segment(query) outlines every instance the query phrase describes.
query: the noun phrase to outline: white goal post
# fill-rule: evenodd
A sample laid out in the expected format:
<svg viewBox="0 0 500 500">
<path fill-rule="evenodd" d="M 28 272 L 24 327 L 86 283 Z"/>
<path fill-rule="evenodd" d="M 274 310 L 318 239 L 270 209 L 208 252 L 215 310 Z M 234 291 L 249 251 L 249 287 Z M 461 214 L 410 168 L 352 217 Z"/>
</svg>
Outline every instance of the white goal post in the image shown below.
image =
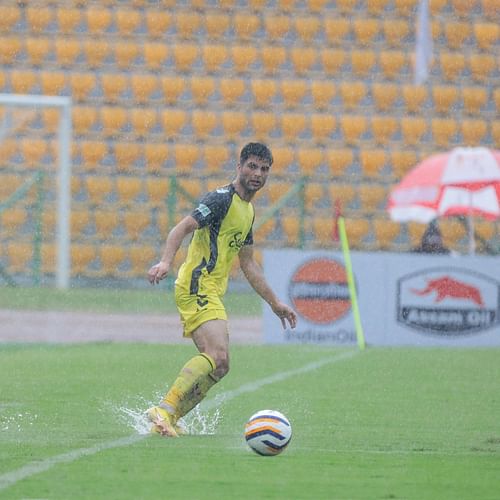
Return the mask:
<svg viewBox="0 0 500 500">
<path fill-rule="evenodd" d="M 0 94 L 0 105 L 15 107 L 54 107 L 59 109 L 58 146 L 58 154 L 59 158 L 58 171 L 56 244 L 57 248 L 56 277 L 56 287 L 63 289 L 69 288 L 70 280 L 70 224 L 71 202 L 71 154 L 72 120 L 71 112 L 72 102 L 70 97 L 53 96 L 8 94 Z"/>
</svg>

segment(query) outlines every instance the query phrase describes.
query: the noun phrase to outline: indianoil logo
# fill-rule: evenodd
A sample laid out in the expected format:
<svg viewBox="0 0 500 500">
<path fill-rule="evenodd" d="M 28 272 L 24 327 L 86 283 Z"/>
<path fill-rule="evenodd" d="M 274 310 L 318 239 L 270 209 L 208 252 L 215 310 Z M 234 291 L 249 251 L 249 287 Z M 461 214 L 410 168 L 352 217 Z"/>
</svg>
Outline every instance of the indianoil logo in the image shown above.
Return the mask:
<svg viewBox="0 0 500 500">
<path fill-rule="evenodd" d="M 306 319 L 314 323 L 323 325 L 335 322 L 344 316 L 351 309 L 351 304 L 347 281 L 347 276 L 344 265 L 333 259 L 327 258 L 313 258 L 300 266 L 293 274 L 290 280 L 289 291 L 290 300 L 298 313 Z"/>
</svg>

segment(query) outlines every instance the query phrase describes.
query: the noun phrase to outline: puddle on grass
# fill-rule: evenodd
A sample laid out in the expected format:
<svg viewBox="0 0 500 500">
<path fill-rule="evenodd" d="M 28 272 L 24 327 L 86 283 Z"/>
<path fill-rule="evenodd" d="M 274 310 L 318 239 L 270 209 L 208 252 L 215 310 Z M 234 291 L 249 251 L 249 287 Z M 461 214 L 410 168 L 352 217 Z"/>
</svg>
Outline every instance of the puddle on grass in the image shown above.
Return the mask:
<svg viewBox="0 0 500 500">
<path fill-rule="evenodd" d="M 18 410 L 13 410 L 10 408 L 6 411 L 5 407 L 1 409 L 0 416 L 0 432 L 21 432 L 25 431 L 28 427 L 33 426 L 35 422 L 38 418 L 38 415 L 27 412 L 22 412 Z"/>
</svg>

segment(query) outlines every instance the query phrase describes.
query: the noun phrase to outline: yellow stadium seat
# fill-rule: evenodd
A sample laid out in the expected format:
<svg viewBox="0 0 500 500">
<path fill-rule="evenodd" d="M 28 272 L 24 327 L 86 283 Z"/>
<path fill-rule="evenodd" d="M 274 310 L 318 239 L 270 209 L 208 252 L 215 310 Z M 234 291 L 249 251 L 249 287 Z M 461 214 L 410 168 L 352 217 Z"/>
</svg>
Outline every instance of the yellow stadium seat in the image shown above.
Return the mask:
<svg viewBox="0 0 500 500">
<path fill-rule="evenodd" d="M 322 14 L 326 8 L 327 10 L 328 8 L 328 0 L 307 0 L 307 7 L 309 11 L 313 13 Z"/>
<path fill-rule="evenodd" d="M 154 174 L 158 174 L 162 171 L 164 166 L 168 159 L 169 153 L 169 148 L 167 144 L 159 143 L 160 144 L 152 143 L 146 143 L 144 147 L 144 157 L 146 168 L 148 172 Z"/>
<path fill-rule="evenodd" d="M 378 217 L 373 220 L 373 229 L 377 247 L 381 250 L 390 250 L 398 247 L 396 240 L 401 232 L 401 226 L 398 222 Z"/>
<path fill-rule="evenodd" d="M 107 74 L 102 74 L 101 79 L 101 86 L 103 94 L 104 100 L 106 103 L 115 104 L 121 100 L 122 96 L 128 87 L 128 76 L 121 74 L 109 73 Z"/>
<path fill-rule="evenodd" d="M 252 14 L 247 13 L 241 14 L 236 13 L 233 17 L 233 26 L 235 33 L 237 37 L 243 40 L 247 40 L 251 39 L 260 27 L 260 20 L 259 16 Z"/>
<path fill-rule="evenodd" d="M 67 8 L 60 6 L 57 10 L 56 14 L 58 25 L 58 29 L 59 33 L 66 35 L 70 35 L 74 34 L 82 22 L 83 17 L 81 9 L 75 8 Z"/>
<path fill-rule="evenodd" d="M 180 11 L 176 14 L 175 23 L 176 31 L 178 37 L 186 39 L 192 38 L 196 36 L 199 32 L 201 27 L 202 19 L 201 14 L 195 11 L 190 10 L 188 11 Z"/>
<path fill-rule="evenodd" d="M 202 194 L 202 185 L 199 179 L 190 179 L 184 178 L 179 180 L 179 187 L 183 190 L 188 194 L 191 199 L 181 194 L 178 199 L 179 205 L 182 210 L 187 209 L 191 211 L 197 204 L 199 199 Z"/>
<path fill-rule="evenodd" d="M 415 248 L 420 247 L 423 235 L 427 225 L 420 223 L 411 221 L 407 223 L 407 229 L 411 248 Z"/>
<path fill-rule="evenodd" d="M 107 176 L 86 176 L 84 181 L 89 200 L 93 205 L 97 206 L 101 206 L 107 199 L 113 191 L 113 182 L 111 178 Z"/>
<path fill-rule="evenodd" d="M 343 138 L 345 143 L 349 145 L 354 145 L 358 144 L 362 140 L 361 138 L 367 130 L 367 120 L 366 116 L 359 115 L 355 116 L 351 115 L 345 115 L 340 118 L 340 125 L 342 132 Z"/>
<path fill-rule="evenodd" d="M 196 109 L 192 111 L 191 118 L 191 124 L 194 130 L 195 137 L 201 140 L 205 140 L 211 136 L 218 125 L 219 120 L 217 114 L 211 111 L 197 110 Z"/>
<path fill-rule="evenodd" d="M 442 232 L 443 244 L 446 247 L 452 250 L 459 250 L 461 243 L 466 239 L 466 230 L 463 224 L 459 220 L 452 218 L 441 218 L 439 222 L 439 226 Z"/>
<path fill-rule="evenodd" d="M 44 38 L 27 38 L 25 41 L 25 46 L 26 52 L 30 65 L 37 67 L 43 66 L 46 62 L 48 56 L 53 50 L 52 42 L 48 39 Z"/>
<path fill-rule="evenodd" d="M 488 125 L 487 121 L 479 119 L 464 119 L 460 121 L 460 125 L 463 141 L 462 139 L 463 146 L 479 146 L 485 143 L 485 140 L 488 133 Z"/>
<path fill-rule="evenodd" d="M 330 172 L 333 177 L 344 177 L 347 171 L 352 164 L 354 160 L 354 156 L 353 152 L 351 148 L 335 148 L 326 150 L 326 161 L 329 166 Z"/>
<path fill-rule="evenodd" d="M 383 28 L 384 38 L 386 43 L 390 48 L 399 49 L 403 46 L 405 40 L 410 33 L 410 26 L 407 19 L 397 19 L 392 18 L 383 20 Z"/>
<path fill-rule="evenodd" d="M 304 114 L 300 113 L 284 113 L 279 118 L 283 139 L 290 142 L 295 142 L 303 132 L 306 128 L 307 123 Z"/>
<path fill-rule="evenodd" d="M 158 114 L 156 109 L 132 108 L 130 111 L 130 123 L 132 126 L 133 131 L 137 136 L 142 138 L 147 137 L 158 124 Z"/>
<path fill-rule="evenodd" d="M 431 122 L 431 127 L 433 139 L 434 144 L 440 147 L 447 148 L 454 142 L 453 137 L 457 134 L 458 130 L 458 126 L 456 121 L 452 119 L 442 118 L 434 118 Z"/>
<path fill-rule="evenodd" d="M 452 113 L 452 111 L 456 104 L 459 97 L 459 89 L 455 86 L 443 86 L 440 85 L 432 87 L 433 107 L 437 112 L 441 114 L 448 115 Z"/>
<path fill-rule="evenodd" d="M 328 44 L 336 46 L 341 45 L 344 43 L 351 32 L 352 26 L 349 18 L 334 16 L 330 17 L 323 18 L 323 30 Z"/>
<path fill-rule="evenodd" d="M 379 16 L 383 16 L 384 13 L 390 2 L 390 0 L 367 0 L 366 5 L 367 11 L 370 15 Z"/>
<path fill-rule="evenodd" d="M 161 77 L 161 87 L 163 92 L 163 96 L 167 104 L 172 105 L 177 103 L 180 97 L 184 92 L 187 87 L 186 81 L 184 77 L 172 76 L 167 77 Z"/>
<path fill-rule="evenodd" d="M 391 164 L 392 174 L 395 179 L 400 179 L 413 167 L 417 165 L 417 160 L 416 153 L 412 151 L 393 150 L 390 154 L 391 156 L 390 162 Z"/>
<path fill-rule="evenodd" d="M 368 219 L 354 218 L 345 218 L 346 231 L 350 247 L 354 249 L 361 249 L 365 247 L 365 241 L 370 232 L 370 225 Z"/>
<path fill-rule="evenodd" d="M 497 70 L 499 64 L 493 55 L 489 54 L 476 54 L 472 53 L 469 57 L 468 65 L 470 69 L 472 77 L 474 81 L 482 84 L 492 77 Z"/>
<path fill-rule="evenodd" d="M 29 31 L 35 34 L 39 34 L 44 31 L 46 31 L 49 24 L 54 21 L 54 13 L 53 9 L 41 5 L 35 6 L 28 6 L 26 9 L 26 19 L 28 26 Z"/>
<path fill-rule="evenodd" d="M 57 256 L 56 249 L 56 245 L 52 243 L 42 243 L 41 248 L 41 272 L 44 274 L 51 274 L 55 272 L 56 266 Z"/>
<path fill-rule="evenodd" d="M 62 72 L 54 72 L 42 71 L 40 74 L 40 80 L 42 92 L 43 94 L 53 96 L 58 96 L 63 94 L 66 86 L 67 80 L 66 73 Z"/>
<path fill-rule="evenodd" d="M 251 70 L 251 68 L 257 59 L 258 55 L 257 49 L 253 46 L 249 46 L 231 45 L 230 49 L 231 51 L 231 56 L 234 68 L 237 73 L 245 73 Z"/>
<path fill-rule="evenodd" d="M 112 23 L 112 10 L 104 8 L 100 8 L 96 6 L 92 6 L 85 11 L 86 22 L 87 24 L 87 29 L 90 35 L 100 35 L 106 32 Z"/>
<path fill-rule="evenodd" d="M 266 35 L 267 40 L 274 42 L 279 42 L 283 40 L 283 39 L 291 29 L 291 24 L 290 17 L 286 15 L 279 14 L 277 15 L 273 14 L 271 15 L 264 16 L 264 23 Z"/>
<path fill-rule="evenodd" d="M 275 113 L 264 112 L 254 111 L 250 117 L 251 123 L 254 135 L 256 139 L 266 142 L 269 138 L 271 133 L 275 131 L 277 126 L 277 118 Z"/>
<path fill-rule="evenodd" d="M 98 274 L 102 276 L 118 277 L 122 275 L 121 266 L 126 259 L 126 251 L 124 247 L 120 245 L 108 244 L 104 244 L 99 247 L 99 256 L 101 265 L 101 269 Z"/>
<path fill-rule="evenodd" d="M 31 268 L 30 264 L 33 257 L 33 244 L 13 241 L 11 241 L 6 244 L 6 254 L 8 262 L 7 270 L 12 273 L 25 273 Z"/>
<path fill-rule="evenodd" d="M 86 135 L 90 133 L 95 124 L 97 123 L 98 115 L 97 109 L 95 108 L 77 106 L 72 108 L 72 121 L 73 129 L 74 133 L 78 136 Z"/>
<path fill-rule="evenodd" d="M 392 110 L 394 106 L 394 103 L 398 101 L 400 94 L 400 85 L 393 84 L 389 83 L 374 83 L 372 87 L 372 94 L 377 110 L 384 112 Z"/>
<path fill-rule="evenodd" d="M 440 66 L 441 74 L 444 80 L 449 81 L 455 81 L 462 76 L 463 72 L 465 68 L 465 57 L 463 53 L 459 52 L 441 52 L 438 57 Z"/>
<path fill-rule="evenodd" d="M 403 117 L 401 120 L 401 129 L 403 141 L 407 146 L 415 146 L 419 145 L 422 141 L 422 139 L 427 132 L 427 125 L 426 121 L 422 118 Z"/>
<path fill-rule="evenodd" d="M 373 116 L 371 119 L 371 126 L 373 138 L 375 144 L 380 145 L 387 145 L 391 141 L 392 141 L 399 128 L 399 123 L 398 119 L 391 116 Z"/>
<path fill-rule="evenodd" d="M 147 29 L 148 35 L 154 38 L 164 38 L 166 33 L 171 25 L 172 23 L 172 15 L 170 11 L 166 10 L 147 9 L 145 12 L 146 22 Z"/>
<path fill-rule="evenodd" d="M 269 107 L 277 92 L 277 84 L 276 80 L 272 79 L 252 79 L 250 84 L 251 90 L 255 104 L 259 107 L 265 108 Z"/>
<path fill-rule="evenodd" d="M 492 241 L 495 237 L 495 225 L 493 221 L 476 220 L 474 223 L 474 229 L 477 236 L 488 242 Z"/>
<path fill-rule="evenodd" d="M 111 52 L 111 48 L 108 42 L 102 39 L 98 40 L 97 39 L 87 38 L 83 43 L 83 51 L 85 55 L 87 67 L 88 66 L 93 69 L 97 69 L 101 67 Z"/>
<path fill-rule="evenodd" d="M 469 18 L 470 16 L 471 5 L 474 5 L 475 2 L 471 2 L 470 0 L 450 0 L 451 8 L 454 14 L 462 18 Z"/>
<path fill-rule="evenodd" d="M 96 76 L 92 73 L 72 73 L 69 77 L 70 81 L 71 97 L 77 101 L 86 101 L 95 88 L 96 88 L 97 82 Z"/>
<path fill-rule="evenodd" d="M 381 180 L 383 176 L 382 172 L 386 163 L 386 153 L 384 149 L 364 149 L 360 151 L 360 161 L 361 171 L 364 178 L 369 178 L 377 180 L 377 179 Z"/>
<path fill-rule="evenodd" d="M 128 122 L 128 118 L 126 109 L 117 107 L 105 106 L 100 109 L 100 116 L 102 128 L 102 134 L 106 137 L 114 137 L 118 136 L 122 133 L 123 129 Z"/>
<path fill-rule="evenodd" d="M 448 48 L 454 50 L 460 50 L 463 46 L 466 41 L 470 37 L 472 32 L 470 23 L 463 22 L 457 21 L 458 22 L 449 21 L 444 22 L 444 30 L 445 36 L 447 43 Z"/>
<path fill-rule="evenodd" d="M 85 232 L 90 222 L 90 214 L 88 210 L 72 210 L 70 217 L 70 224 L 72 239 L 84 238 Z"/>
<path fill-rule="evenodd" d="M 277 46 L 266 45 L 261 47 L 261 59 L 263 67 L 265 73 L 270 74 L 274 74 L 280 70 L 287 59 L 287 55 L 285 47 Z"/>
<path fill-rule="evenodd" d="M 212 39 L 223 39 L 230 28 L 231 20 L 229 15 L 223 12 L 215 11 L 216 12 L 206 13 L 204 19 L 205 27 L 208 37 Z"/>
<path fill-rule="evenodd" d="M 123 214 L 123 225 L 125 229 L 127 238 L 130 240 L 135 242 L 141 238 L 145 230 L 150 226 L 152 221 L 151 216 L 151 212 L 148 210 L 143 210 L 139 211 L 134 209 L 134 210 L 125 211 Z"/>
<path fill-rule="evenodd" d="M 429 5 L 430 11 L 433 15 L 437 15 L 441 13 L 443 10 L 448 4 L 448 0 L 430 0 Z"/>
<path fill-rule="evenodd" d="M 333 216 L 323 216 L 315 215 L 312 221 L 312 225 L 314 237 L 315 242 L 319 247 L 328 248 L 332 247 L 333 241 L 333 232 L 334 220 Z"/>
<path fill-rule="evenodd" d="M 222 113 L 222 125 L 224 133 L 226 140 L 235 141 L 237 142 L 244 131 L 248 125 L 248 120 L 246 112 L 226 111 Z"/>
<path fill-rule="evenodd" d="M 375 51 L 365 50 L 355 50 L 351 51 L 351 66 L 354 77 L 367 78 L 371 74 L 375 67 L 377 63 L 377 54 Z"/>
<path fill-rule="evenodd" d="M 316 63 L 317 59 L 317 49 L 312 47 L 292 47 L 290 50 L 290 58 L 295 74 L 300 76 L 304 76 L 308 75 L 313 67 Z"/>
<path fill-rule="evenodd" d="M 294 183 L 281 178 L 275 182 L 269 184 L 266 188 L 267 195 L 269 200 L 270 204 L 273 205 L 277 202 L 291 190 L 294 185 Z M 271 167 L 274 168 L 274 165 Z"/>
<path fill-rule="evenodd" d="M 200 150 L 198 146 L 194 144 L 174 144 L 174 158 L 175 168 L 177 173 L 191 174 L 194 168 L 194 166 L 198 160 L 200 156 Z"/>
<path fill-rule="evenodd" d="M 165 65 L 169 54 L 169 50 L 167 45 L 163 43 L 159 42 L 145 42 L 143 47 L 143 51 L 145 66 L 150 70 L 157 71 L 162 69 Z"/>
<path fill-rule="evenodd" d="M 462 87 L 461 91 L 464 110 L 467 114 L 472 115 L 479 115 L 481 111 L 486 105 L 488 101 L 488 92 L 486 88 L 477 86 L 472 87 Z"/>
<path fill-rule="evenodd" d="M 129 172 L 133 167 L 135 163 L 141 155 L 141 145 L 135 143 L 121 142 L 117 142 L 114 146 L 114 154 L 116 162 L 116 167 L 117 171 L 122 172 Z"/>
<path fill-rule="evenodd" d="M 23 182 L 19 175 L 13 174 L 3 173 L 0 177 L 0 199 L 5 200 L 16 191 Z M 5 150 L 1 149 L 0 154 L 5 158 L 4 154 Z"/>
<path fill-rule="evenodd" d="M 328 80 L 314 80 L 310 82 L 311 88 L 310 90 L 313 101 L 314 107 L 318 110 L 324 110 L 329 108 L 336 94 L 336 88 L 334 83 Z"/>
<path fill-rule="evenodd" d="M 354 15 L 356 8 L 358 4 L 357 0 L 337 0 L 336 5 L 337 9 L 343 14 L 350 15 Z"/>
<path fill-rule="evenodd" d="M 80 54 L 82 49 L 81 44 L 79 40 L 68 39 L 60 37 L 56 37 L 54 44 L 56 59 L 58 64 L 63 67 L 71 67 L 77 65 L 76 61 Z"/>
<path fill-rule="evenodd" d="M 491 123 L 491 134 L 493 143 L 497 149 L 500 148 L 500 121 L 495 121 Z"/>
<path fill-rule="evenodd" d="M 82 159 L 82 168 L 86 171 L 94 171 L 100 167 L 102 163 L 108 152 L 108 148 L 106 142 L 92 141 L 84 141 L 80 143 L 80 151 Z"/>
<path fill-rule="evenodd" d="M 314 211 L 316 207 L 324 202 L 325 194 L 325 187 L 324 183 L 318 182 L 314 182 L 310 180 L 305 183 L 304 190 L 304 198 L 306 210 L 310 211 Z"/>
<path fill-rule="evenodd" d="M 300 174 L 305 176 L 314 177 L 316 171 L 324 161 L 324 157 L 323 150 L 319 148 L 300 148 L 297 152 L 297 160 L 299 167 Z"/>
<path fill-rule="evenodd" d="M 138 30 L 141 25 L 142 21 L 142 16 L 140 11 L 121 7 L 114 12 L 115 16 L 115 23 L 117 28 L 117 32 L 120 37 L 129 37 L 134 35 Z"/>
<path fill-rule="evenodd" d="M 322 49 L 320 53 L 320 57 L 323 69 L 326 75 L 330 77 L 335 76 L 341 71 L 346 62 L 346 53 L 344 50 L 334 49 Z"/>
<path fill-rule="evenodd" d="M 2 5 L 0 8 L 0 32 L 4 33 L 9 31 L 17 24 L 18 24 L 21 18 L 21 14 L 22 10 L 18 6 L 12 5 L 13 6 L 6 5 Z"/>
<path fill-rule="evenodd" d="M 415 13 L 418 2 L 418 0 L 395 0 L 394 5 L 396 13 L 401 17 L 405 18 L 409 18 L 411 16 Z"/>
<path fill-rule="evenodd" d="M 296 1 L 297 0 L 277 0 L 277 6 L 279 11 L 290 13 L 294 12 Z"/>
<path fill-rule="evenodd" d="M 102 241 L 107 241 L 111 240 L 114 232 L 118 227 L 120 223 L 120 216 L 118 211 L 114 210 L 106 209 L 104 210 L 99 207 L 93 212 L 93 219 L 95 230 L 95 234 L 98 239 Z"/>
<path fill-rule="evenodd" d="M 336 182 L 329 185 L 328 188 L 330 201 L 332 208 L 337 206 L 341 209 L 348 208 L 352 205 L 356 198 L 356 191 L 352 183 L 342 183 Z"/>
<path fill-rule="evenodd" d="M 156 75 L 146 74 L 132 74 L 130 84 L 134 101 L 139 104 L 146 104 L 150 102 L 153 98 L 154 94 L 159 90 L 159 81 Z"/>
<path fill-rule="evenodd" d="M 32 93 L 32 89 L 37 85 L 38 80 L 38 76 L 34 70 L 30 71 L 16 71 L 11 72 L 10 78 L 12 90 L 18 94 L 27 94 Z"/>
<path fill-rule="evenodd" d="M 188 113 L 186 111 L 179 109 L 164 109 L 161 115 L 161 119 L 163 130 L 167 137 L 175 137 L 180 135 L 184 126 L 188 123 L 189 117 Z"/>
<path fill-rule="evenodd" d="M 203 59 L 205 70 L 209 73 L 218 73 L 222 71 L 222 65 L 224 65 L 229 58 L 229 52 L 228 48 L 224 45 L 212 45 L 205 45 L 202 47 Z"/>
<path fill-rule="evenodd" d="M 355 108 L 360 105 L 361 101 L 365 99 L 367 95 L 368 89 L 365 83 L 361 81 L 355 81 L 349 82 L 345 81 L 340 84 L 339 89 L 343 104 L 346 109 L 351 110 Z"/>
<path fill-rule="evenodd" d="M 286 215 L 281 218 L 281 223 L 285 238 L 286 244 L 290 246 L 294 246 L 298 245 L 299 241 L 300 225 L 300 221 L 299 217 L 292 215 Z"/>
<path fill-rule="evenodd" d="M 498 115 L 500 115 L 500 88 L 493 90 L 493 98 L 495 102 L 496 108 Z M 464 100 L 465 102 L 465 98 L 464 96 Z"/>
<path fill-rule="evenodd" d="M 86 244 L 72 243 L 70 250 L 71 260 L 71 274 L 74 276 L 85 274 L 88 270 L 89 265 L 97 258 L 96 246 L 90 244 Z"/>
<path fill-rule="evenodd" d="M 387 200 L 387 190 L 385 186 L 381 184 L 369 183 L 360 183 L 357 187 L 361 210 L 368 214 L 371 214 L 382 209 Z"/>
<path fill-rule="evenodd" d="M 24 161 L 24 165 L 30 168 L 40 168 L 43 161 L 44 156 L 48 153 L 48 142 L 42 139 L 36 139 L 30 138 L 28 139 L 22 139 L 20 148 L 23 156 Z"/>
<path fill-rule="evenodd" d="M 367 47 L 372 45 L 377 36 L 381 31 L 381 24 L 379 20 L 375 18 L 366 18 L 358 17 L 353 20 L 353 33 L 354 33 L 356 42 L 362 46 Z"/>
<path fill-rule="evenodd" d="M 176 70 L 183 73 L 189 73 L 191 70 L 194 63 L 197 59 L 199 55 L 199 49 L 198 45 L 192 44 L 175 44 L 173 47 L 173 56 Z"/>
<path fill-rule="evenodd" d="M 5 37 L 0 40 L 0 62 L 4 65 L 13 65 L 18 57 L 22 50 L 21 40 L 17 37 L 5 38 Z"/>
<path fill-rule="evenodd" d="M 11 237 L 17 233 L 21 231 L 22 227 L 24 226 L 28 219 L 28 211 L 24 208 L 10 208 L 1 212 L 0 213 L 0 232 L 6 237 Z"/>
<path fill-rule="evenodd" d="M 215 92 L 216 88 L 216 84 L 214 78 L 205 76 L 192 76 L 190 83 L 191 92 L 194 101 L 198 106 L 202 107 L 206 106 L 207 102 Z"/>
<path fill-rule="evenodd" d="M 481 0 L 481 6 L 483 15 L 489 20 L 494 21 L 498 21 L 499 16 L 498 11 L 498 0 Z"/>
<path fill-rule="evenodd" d="M 146 192 L 148 197 L 148 201 L 151 205 L 165 208 L 170 189 L 170 182 L 168 178 L 164 178 L 156 176 L 147 177 L 145 182 L 146 188 Z"/>
<path fill-rule="evenodd" d="M 332 140 L 332 136 L 336 130 L 337 122 L 337 118 L 332 114 L 328 114 L 312 114 L 310 118 L 310 127 L 313 141 L 319 144 L 326 144 Z"/>
<path fill-rule="evenodd" d="M 295 155 L 293 149 L 289 147 L 273 147 L 273 155 L 274 161 L 272 167 L 274 174 L 281 174 L 285 173 L 289 166 L 293 164 Z"/>
<path fill-rule="evenodd" d="M 282 98 L 283 96 L 284 104 L 287 108 L 295 108 L 301 104 L 304 98 L 308 92 L 308 85 L 306 81 L 302 80 L 290 80 L 284 79 L 280 81 L 280 87 Z"/>
<path fill-rule="evenodd" d="M 257 230 L 253 229 L 253 238 L 255 243 L 260 246 L 266 244 L 269 238 L 269 235 L 275 230 L 276 226 L 276 218 L 272 217 L 259 226 Z"/>
<path fill-rule="evenodd" d="M 221 95 L 223 99 L 224 104 L 231 107 L 237 104 L 246 91 L 246 81 L 242 79 L 234 78 L 222 78 L 219 83 L 219 90 Z"/>
<path fill-rule="evenodd" d="M 400 51 L 381 51 L 379 55 L 379 63 L 382 70 L 383 75 L 386 79 L 393 80 L 397 78 L 401 73 L 402 71 L 406 71 L 408 66 L 408 56 L 406 52 Z"/>
<path fill-rule="evenodd" d="M 155 264 L 158 259 L 158 253 L 157 249 L 149 245 L 135 245 L 129 247 L 129 254 L 130 266 L 129 275 L 133 277 L 145 277 L 150 267 Z"/>
<path fill-rule="evenodd" d="M 213 174 L 222 173 L 224 165 L 227 163 L 230 157 L 230 151 L 226 146 L 222 145 L 205 145 L 203 148 L 203 158 L 205 165 L 205 171 L 209 174 Z"/>
<path fill-rule="evenodd" d="M 403 101 L 407 111 L 411 113 L 420 113 L 424 105 L 428 99 L 428 91 L 426 87 L 422 86 L 407 85 L 403 85 L 402 90 Z"/>
<path fill-rule="evenodd" d="M 321 25 L 320 18 L 315 16 L 309 16 L 298 16 L 294 17 L 293 21 L 295 32 L 301 41 L 306 44 L 310 44 L 316 38 L 318 34 L 321 30 Z"/>
<path fill-rule="evenodd" d="M 140 53 L 139 47 L 137 43 L 122 41 L 121 42 L 113 45 L 112 50 L 116 63 L 117 67 L 122 70 L 130 70 L 130 68 L 135 66 L 138 57 Z"/>
</svg>

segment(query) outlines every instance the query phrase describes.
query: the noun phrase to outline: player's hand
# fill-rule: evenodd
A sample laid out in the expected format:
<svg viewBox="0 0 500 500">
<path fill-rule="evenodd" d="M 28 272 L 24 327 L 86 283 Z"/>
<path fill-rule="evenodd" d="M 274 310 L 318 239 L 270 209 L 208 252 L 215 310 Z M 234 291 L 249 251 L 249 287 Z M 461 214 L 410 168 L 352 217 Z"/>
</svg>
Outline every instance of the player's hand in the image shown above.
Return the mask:
<svg viewBox="0 0 500 500">
<path fill-rule="evenodd" d="M 167 276 L 169 270 L 167 264 L 161 261 L 159 263 L 151 267 L 148 273 L 148 280 L 152 285 L 157 284 L 163 279 Z"/>
<path fill-rule="evenodd" d="M 287 322 L 292 329 L 296 327 L 297 321 L 297 316 L 294 310 L 287 305 L 283 303 L 279 302 L 273 307 L 273 311 L 280 319 L 283 327 L 285 330 L 287 326 Z"/>
</svg>

